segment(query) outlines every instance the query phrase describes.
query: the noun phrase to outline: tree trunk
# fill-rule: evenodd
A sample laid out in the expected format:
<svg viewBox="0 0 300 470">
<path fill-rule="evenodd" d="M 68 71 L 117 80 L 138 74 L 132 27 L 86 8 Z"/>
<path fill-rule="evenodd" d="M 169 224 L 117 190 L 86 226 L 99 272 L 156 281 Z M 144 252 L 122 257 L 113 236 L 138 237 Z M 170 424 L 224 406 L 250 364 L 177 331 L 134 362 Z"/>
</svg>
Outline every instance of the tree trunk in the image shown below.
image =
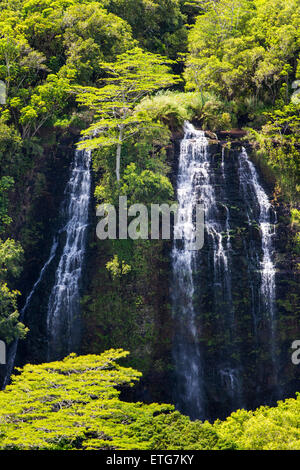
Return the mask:
<svg viewBox="0 0 300 470">
<path fill-rule="evenodd" d="M 123 136 L 123 126 L 120 126 L 119 136 L 119 140 L 117 145 L 116 158 L 116 176 L 118 183 L 120 180 L 120 167 L 121 151 Z"/>
</svg>

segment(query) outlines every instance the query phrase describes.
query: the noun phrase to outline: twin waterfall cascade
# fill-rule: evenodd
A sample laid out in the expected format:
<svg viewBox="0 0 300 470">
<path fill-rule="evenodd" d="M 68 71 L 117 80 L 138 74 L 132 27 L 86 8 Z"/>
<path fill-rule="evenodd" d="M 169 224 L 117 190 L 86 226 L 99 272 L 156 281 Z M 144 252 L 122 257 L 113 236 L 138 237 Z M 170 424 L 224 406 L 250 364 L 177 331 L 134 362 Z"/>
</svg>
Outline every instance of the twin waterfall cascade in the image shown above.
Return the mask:
<svg viewBox="0 0 300 470">
<path fill-rule="evenodd" d="M 55 278 L 48 302 L 46 322 L 47 339 L 48 349 L 45 359 L 50 360 L 61 359 L 71 352 L 79 350 L 80 344 L 81 325 L 80 316 L 80 293 L 82 272 L 84 264 L 89 217 L 89 210 L 91 187 L 91 173 L 90 169 L 91 159 L 91 152 L 84 150 L 76 150 L 70 171 L 70 176 L 65 189 L 60 211 L 60 226 L 54 236 L 49 256 L 26 300 L 19 319 L 22 321 L 26 313 L 30 315 L 33 299 L 37 296 L 43 282 L 47 286 L 50 268 L 55 268 Z M 7 385 L 14 366 L 18 347 L 18 341 L 14 341 L 9 351 L 5 377 L 3 385 Z"/>
<path fill-rule="evenodd" d="M 241 337 L 245 332 L 242 317 L 242 309 L 251 320 L 248 326 L 253 337 L 248 347 L 252 351 L 268 337 L 270 355 L 274 370 L 276 334 L 275 330 L 276 318 L 276 293 L 274 257 L 274 240 L 276 216 L 266 193 L 260 183 L 258 173 L 243 148 L 236 157 L 226 158 L 224 146 L 217 159 L 213 153 L 203 131 L 197 130 L 189 123 L 185 123 L 184 137 L 181 141 L 177 182 L 177 195 L 179 211 L 174 233 L 181 234 L 181 239 L 174 240 L 172 255 L 172 299 L 175 328 L 173 346 L 173 355 L 176 384 L 174 398 L 177 408 L 194 419 L 214 418 L 214 411 L 221 404 L 229 412 L 239 407 L 247 406 L 247 392 L 243 385 L 243 377 L 250 373 L 245 368 L 247 352 L 241 343 Z M 188 250 L 193 228 L 193 209 L 197 203 L 203 205 L 205 217 L 205 239 L 203 249 L 196 251 Z M 249 306 L 243 299 L 243 277 L 249 293 Z M 264 339 L 260 338 L 257 328 L 264 331 Z M 215 336 L 216 345 L 213 350 L 210 343 Z M 239 267 L 236 260 L 242 260 Z"/>
<path fill-rule="evenodd" d="M 174 229 L 175 233 L 172 251 L 172 274 L 171 287 L 173 318 L 173 355 L 174 373 L 171 379 L 174 403 L 179 410 L 193 419 L 207 419 L 224 418 L 237 407 L 253 408 L 278 398 L 280 371 L 278 363 L 276 290 L 281 286 L 276 277 L 275 254 L 277 217 L 257 170 L 244 149 L 238 143 L 230 150 L 206 139 L 204 131 L 197 130 L 189 123 L 185 123 L 184 137 L 181 141 L 176 189 L 179 209 Z M 80 351 L 81 331 L 80 300 L 88 230 L 91 187 L 91 152 L 76 150 L 59 213 L 59 222 L 48 257 L 22 309 L 20 319 L 30 320 L 29 325 L 35 331 L 26 343 L 33 361 L 58 360 L 73 352 Z M 197 203 L 204 209 L 204 246 L 194 251 L 195 217 Z M 8 383 L 14 365 L 18 347 L 18 340 L 10 346 L 4 386 Z"/>
</svg>

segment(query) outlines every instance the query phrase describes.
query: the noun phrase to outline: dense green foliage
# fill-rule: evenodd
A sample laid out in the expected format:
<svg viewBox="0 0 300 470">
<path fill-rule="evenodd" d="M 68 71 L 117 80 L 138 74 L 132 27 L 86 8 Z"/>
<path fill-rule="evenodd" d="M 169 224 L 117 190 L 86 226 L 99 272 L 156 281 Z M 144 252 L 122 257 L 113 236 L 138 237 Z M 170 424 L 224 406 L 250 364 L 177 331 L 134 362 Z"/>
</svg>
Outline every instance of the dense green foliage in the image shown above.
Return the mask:
<svg viewBox="0 0 300 470">
<path fill-rule="evenodd" d="M 201 8 L 201 12 L 189 34 L 189 53 L 187 57 L 185 75 L 187 89 L 213 92 L 228 105 L 240 124 L 249 126 L 259 131 L 256 135 L 259 147 L 269 166 L 274 169 L 284 195 L 288 199 L 299 203 L 299 148 L 300 144 L 299 123 L 299 102 L 293 98 L 300 72 L 300 8 L 298 0 L 226 0 L 201 2 L 195 1 Z"/>
<path fill-rule="evenodd" d="M 206 424 L 199 428 L 188 419 L 173 411 L 173 407 L 169 405 L 130 403 L 121 401 L 116 387 L 132 386 L 141 374 L 135 370 L 118 366 L 115 361 L 127 355 L 123 350 L 110 350 L 99 356 L 92 355 L 79 357 L 72 355 L 61 362 L 56 362 L 37 366 L 27 365 L 22 374 L 14 377 L 13 384 L 0 393 L 1 410 L 0 415 L 0 449 L 121 449 L 125 450 L 173 447 L 180 448 L 199 443 L 201 447 L 211 445 L 216 439 L 215 433 Z M 203 442 L 199 441 L 202 434 Z"/>
<path fill-rule="evenodd" d="M 17 297 L 20 293 L 16 290 L 10 290 L 7 284 L 7 280 L 10 276 L 17 277 L 20 273 L 21 270 L 20 265 L 22 261 L 23 251 L 20 244 L 9 238 L 4 243 L 0 238 L 0 327 L 1 337 L 9 344 L 14 339 L 18 337 L 24 337 L 26 333 L 26 329 L 22 323 L 18 322 Z"/>
<path fill-rule="evenodd" d="M 6 0 L 0 4 L 0 80 L 5 81 L 7 100 L 0 108 L 0 230 L 4 240 L 9 237 L 18 237 L 26 250 L 26 257 L 30 257 L 30 252 L 38 249 L 39 240 L 47 226 L 36 218 L 35 214 L 42 198 L 47 193 L 45 177 L 49 148 L 64 129 L 86 127 L 90 121 L 90 112 L 78 110 L 75 97 L 79 86 L 94 89 L 107 74 L 107 65 L 111 67 L 116 57 L 137 46 L 147 47 L 154 53 L 161 52 L 173 57 L 181 38 L 187 39 L 183 32 L 185 17 L 181 11 L 179 1 L 153 2 L 149 0 L 141 0 L 138 5 L 132 2 L 64 0 L 22 1 Z M 17 317 L 16 291 L 9 291 L 8 284 L 14 283 L 12 276 L 1 277 L 2 294 L 7 300 L 2 302 L 0 336 L 7 339 L 6 320 L 13 313 Z M 167 77 L 167 67 L 162 65 L 144 91 L 149 92 L 172 83 L 172 74 Z M 142 179 L 146 177 L 149 185 L 165 177 L 157 174 L 163 168 L 164 176 L 167 170 L 163 163 L 151 161 Z M 138 49 L 133 49 L 140 52 L 140 61 L 149 58 L 148 76 L 155 73 L 155 59 L 159 64 L 160 58 Z M 136 89 L 143 94 L 140 87 L 141 78 L 146 83 L 144 70 L 137 69 Z M 114 182 L 109 171 L 102 180 L 110 180 L 110 186 L 104 185 L 106 193 L 114 192 Z M 154 130 L 160 142 L 166 142 L 166 130 Z M 139 174 L 145 167 L 137 165 L 132 176 Z M 145 130 L 145 141 L 151 142 L 152 136 Z M 172 7 L 173 16 L 164 13 Z M 145 147 L 141 151 L 144 156 L 147 152 Z M 148 28 L 148 37 L 145 28 L 145 20 Z M 126 154 L 123 161 L 126 168 Z M 162 185 L 169 183 L 162 180 Z M 137 54 L 133 57 L 137 62 Z M 147 120 L 145 116 L 140 122 Z M 154 30 L 157 36 L 153 37 Z"/>
<path fill-rule="evenodd" d="M 262 407 L 254 412 L 238 410 L 223 422 L 217 421 L 213 424 L 197 421 L 191 422 L 189 418 L 175 411 L 173 406 L 164 404 L 155 404 L 132 403 L 121 400 L 119 388 L 130 387 L 138 380 L 141 374 L 133 369 L 120 366 L 115 361 L 126 356 L 127 352 L 120 350 L 109 350 L 99 356 L 94 355 L 80 356 L 71 355 L 62 361 L 38 365 L 26 365 L 20 375 L 14 376 L 13 383 L 0 393 L 0 449 L 67 450 L 71 449 L 84 450 L 118 449 L 123 450 L 139 449 L 143 450 L 168 449 L 218 450 L 223 449 L 280 449 L 299 450 L 299 432 L 300 396 L 281 402 L 274 408 Z"/>
<path fill-rule="evenodd" d="M 127 195 L 129 203 L 170 202 L 175 195 L 171 181 L 172 138 L 179 136 L 185 120 L 193 121 L 204 129 L 216 132 L 239 128 L 246 128 L 258 162 L 276 182 L 274 197 L 285 205 L 289 227 L 290 270 L 300 270 L 299 152 L 300 6 L 298 0 L 1 0 L 0 5 L 0 80 L 6 83 L 6 103 L 0 106 L 0 336 L 7 343 L 26 336 L 27 329 L 19 320 L 19 277 L 23 264 L 31 284 L 42 264 L 41 251 L 48 250 L 50 235 L 44 234 L 57 219 L 57 200 L 53 195 L 65 180 L 58 172 L 69 167 L 68 155 L 59 149 L 69 146 L 71 152 L 80 135 L 89 136 L 79 145 L 93 149 L 93 171 L 95 183 L 95 203 L 109 202 L 117 205 L 119 195 Z M 171 316 L 168 295 L 168 242 L 141 240 L 107 241 L 101 244 L 90 243 L 89 284 L 81 301 L 85 332 L 82 351 L 97 354 L 112 347 L 132 350 L 130 359 L 120 349 L 97 356 L 70 357 L 58 363 L 27 366 L 6 391 L 0 393 L 0 446 L 4 449 L 24 448 L 49 449 L 218 449 L 222 448 L 299 449 L 299 398 L 281 403 L 275 408 L 261 408 L 254 412 L 238 411 L 225 421 L 213 424 L 194 422 L 174 411 L 171 405 L 147 405 L 122 401 L 115 387 L 132 385 L 141 374 L 131 369 L 117 366 L 115 360 L 119 358 L 142 371 L 155 399 L 166 385 L 165 377 L 170 367 Z M 291 317 L 299 307 L 299 289 L 295 284 L 288 299 L 280 300 Z"/>
<path fill-rule="evenodd" d="M 230 2 L 226 0 L 205 2 L 204 13 L 199 16 L 189 35 L 189 46 L 190 54 L 187 61 L 186 75 L 188 88 L 202 89 L 219 93 L 222 97 L 236 101 L 238 105 L 250 106 L 249 99 L 255 106 L 260 101 L 267 104 L 274 104 L 279 97 L 280 88 L 289 86 L 298 72 L 297 65 L 297 56 L 299 52 L 299 6 L 297 1 L 263 0 L 234 0 Z M 287 100 L 289 94 L 287 89 Z"/>
<path fill-rule="evenodd" d="M 102 64 L 103 69 L 107 70 L 108 76 L 104 81 L 105 85 L 100 88 L 83 88 L 79 89 L 78 101 L 94 112 L 95 122 L 83 133 L 91 138 L 80 143 L 80 148 L 94 149 L 103 146 L 116 146 L 116 179 L 120 181 L 120 167 L 121 153 L 123 142 L 138 132 L 141 127 L 151 124 L 151 120 L 148 115 L 134 112 L 134 108 L 141 98 L 159 89 L 175 84 L 178 78 L 170 73 L 170 68 L 166 65 L 171 62 L 159 55 L 146 52 L 139 48 L 135 48 L 125 53 L 117 56 L 115 62 Z"/>
<path fill-rule="evenodd" d="M 175 131 L 182 127 L 185 120 L 195 120 L 201 123 L 203 128 L 214 131 L 217 130 L 229 129 L 237 124 L 235 118 L 230 112 L 230 106 L 212 93 L 208 92 L 197 93 L 199 92 L 172 92 L 168 91 L 144 99 L 136 108 L 138 113 L 146 113 L 150 115 L 154 121 L 162 122 L 172 130 Z"/>
</svg>

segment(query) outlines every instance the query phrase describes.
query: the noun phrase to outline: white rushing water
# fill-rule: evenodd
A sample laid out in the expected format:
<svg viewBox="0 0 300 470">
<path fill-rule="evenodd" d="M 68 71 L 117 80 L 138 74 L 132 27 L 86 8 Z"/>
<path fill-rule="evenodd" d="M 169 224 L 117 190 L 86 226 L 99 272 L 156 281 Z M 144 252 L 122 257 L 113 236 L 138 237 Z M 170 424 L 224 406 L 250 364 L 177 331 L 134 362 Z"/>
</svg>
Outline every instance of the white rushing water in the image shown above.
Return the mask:
<svg viewBox="0 0 300 470">
<path fill-rule="evenodd" d="M 49 299 L 47 317 L 48 341 L 48 360 L 58 359 L 78 348 L 80 340 L 80 286 L 84 261 L 88 223 L 91 186 L 91 174 L 90 170 L 91 152 L 77 149 L 71 171 L 71 175 L 65 190 L 65 196 L 61 214 L 65 224 L 61 230 L 65 238 L 64 248 L 56 271 L 55 280 Z"/>
<path fill-rule="evenodd" d="M 195 322 L 196 316 L 193 297 L 195 293 L 194 277 L 196 253 L 188 249 L 193 230 L 192 215 L 195 204 L 202 204 L 205 215 L 205 228 L 210 255 L 212 258 L 213 270 L 212 274 L 214 287 L 213 291 L 215 311 L 222 311 L 226 305 L 227 314 L 223 313 L 225 323 L 229 325 L 229 329 L 233 329 L 234 315 L 232 304 L 230 256 L 231 248 L 229 211 L 227 206 L 217 200 L 214 177 L 214 170 L 211 158 L 208 152 L 208 142 L 203 131 L 197 130 L 189 123 L 185 123 L 184 131 L 185 135 L 181 143 L 177 185 L 177 195 L 179 206 L 177 225 L 175 227 L 175 235 L 181 234 L 182 242 L 175 242 L 172 253 L 173 279 L 173 307 L 179 327 L 175 334 L 174 347 L 174 358 L 178 384 L 176 399 L 178 408 L 194 418 L 205 418 L 203 371 L 199 342 L 201 338 Z M 228 391 L 231 398 L 236 392 L 240 397 L 240 387 L 238 374 L 229 361 L 224 364 L 220 365 L 219 371 L 222 381 L 229 369 L 231 380 L 227 380 L 227 388 L 234 387 Z M 222 177 L 225 181 L 225 167 L 223 150 L 221 164 Z M 198 318 L 197 325 L 202 324 Z"/>
<path fill-rule="evenodd" d="M 174 228 L 174 233 L 179 240 L 174 241 L 172 253 L 173 283 L 173 310 L 177 318 L 178 329 L 174 343 L 174 357 L 177 379 L 176 399 L 178 408 L 194 417 L 204 416 L 201 360 L 200 350 L 198 345 L 199 335 L 195 323 L 195 312 L 193 302 L 194 289 L 193 266 L 196 252 L 189 249 L 192 241 L 194 228 L 193 221 L 193 209 L 197 202 L 197 182 L 207 178 L 206 155 L 208 143 L 203 131 L 196 131 L 191 124 L 186 123 L 184 128 L 185 134 L 184 138 L 181 142 L 180 155 L 177 182 L 177 191 L 178 207 L 177 222 Z"/>
<path fill-rule="evenodd" d="M 275 361 L 275 340 L 276 318 L 276 281 L 275 283 L 276 270 L 274 260 L 274 238 L 275 232 L 276 214 L 271 204 L 265 191 L 259 182 L 257 172 L 254 165 L 249 159 L 246 151 L 244 147 L 239 157 L 239 179 L 244 199 L 248 210 L 247 213 L 249 224 L 256 220 L 260 230 L 261 237 L 262 259 L 259 260 L 260 266 L 259 270 L 261 278 L 260 290 L 261 308 L 268 321 L 270 326 L 271 338 L 270 338 L 273 361 Z"/>
</svg>

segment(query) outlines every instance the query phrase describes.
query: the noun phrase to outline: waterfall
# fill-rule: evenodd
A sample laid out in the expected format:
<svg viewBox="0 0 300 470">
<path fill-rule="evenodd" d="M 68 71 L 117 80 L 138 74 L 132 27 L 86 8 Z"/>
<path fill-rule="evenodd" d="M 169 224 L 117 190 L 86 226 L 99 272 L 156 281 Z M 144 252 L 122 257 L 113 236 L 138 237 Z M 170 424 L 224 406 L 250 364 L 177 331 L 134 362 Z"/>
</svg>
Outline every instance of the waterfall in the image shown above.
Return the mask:
<svg viewBox="0 0 300 470">
<path fill-rule="evenodd" d="M 47 318 L 48 342 L 48 360 L 58 359 L 71 352 L 78 349 L 80 342 L 80 284 L 85 253 L 88 222 L 91 185 L 91 174 L 90 170 L 91 152 L 77 149 L 71 171 L 71 175 L 65 190 L 65 196 L 61 211 L 61 216 L 64 223 L 61 233 L 65 236 L 65 243 L 56 272 L 54 285 L 50 294 L 48 305 Z"/>
<path fill-rule="evenodd" d="M 277 394 L 278 370 L 276 363 L 276 274 L 274 256 L 274 242 L 276 214 L 261 183 L 256 169 L 243 147 L 241 152 L 231 151 L 232 158 L 227 158 L 224 147 L 221 153 L 214 151 L 215 146 L 209 146 L 203 132 L 195 129 L 187 122 L 184 128 L 184 137 L 181 141 L 177 182 L 177 195 L 180 213 L 174 230 L 182 234 L 182 240 L 174 240 L 172 252 L 172 301 L 175 327 L 173 351 L 174 363 L 177 384 L 174 391 L 174 400 L 178 409 L 194 418 L 214 418 L 241 407 L 250 406 L 258 400 L 266 400 L 267 393 L 273 401 Z M 192 213 L 195 203 L 203 204 L 205 215 L 205 242 L 203 248 L 197 252 L 188 250 L 192 219 L 185 220 L 183 214 Z M 251 388 L 250 392 L 244 385 L 244 380 Z"/>
<path fill-rule="evenodd" d="M 57 255 L 59 245 L 64 244 L 63 249 L 55 275 L 55 284 L 51 292 L 48 303 L 47 322 L 49 345 L 48 359 L 60 358 L 78 348 L 80 339 L 80 321 L 79 312 L 80 284 L 85 252 L 91 184 L 90 161 L 92 152 L 76 150 L 70 172 L 70 177 L 65 189 L 63 201 L 60 210 L 61 226 L 54 236 L 49 256 L 30 292 L 20 313 L 20 321 L 24 320 L 24 315 L 30 307 L 32 299 Z M 9 348 L 6 370 L 3 386 L 7 385 L 14 367 L 19 341 L 15 340 Z"/>
<path fill-rule="evenodd" d="M 252 256 L 258 266 L 258 271 L 260 275 L 260 291 L 259 295 L 260 305 L 254 309 L 254 319 L 256 325 L 259 320 L 258 316 L 265 317 L 269 324 L 270 336 L 270 347 L 272 358 L 273 366 L 276 370 L 275 346 L 276 340 L 275 336 L 276 326 L 276 285 L 275 281 L 276 271 L 274 261 L 274 242 L 276 218 L 276 213 L 273 208 L 264 189 L 259 182 L 258 175 L 254 165 L 249 159 L 244 147 L 239 156 L 239 179 L 243 196 L 247 209 L 247 216 L 249 225 L 257 223 L 259 227 L 261 238 L 261 244 L 262 256 L 260 260 L 256 254 L 252 252 Z"/>
<path fill-rule="evenodd" d="M 202 180 L 207 181 L 207 141 L 203 131 L 196 131 L 191 124 L 185 123 L 185 138 L 181 141 L 180 156 L 177 183 L 178 210 L 177 219 L 174 229 L 175 237 L 172 253 L 173 282 L 172 297 L 173 309 L 178 326 L 174 343 L 174 359 L 176 371 L 176 379 L 177 383 L 175 400 L 178 408 L 182 411 L 195 418 L 202 417 L 204 413 L 204 404 L 201 355 L 199 345 L 199 335 L 195 322 L 195 311 L 193 302 L 194 288 L 193 270 L 195 259 L 195 251 L 189 250 L 189 245 L 192 240 L 193 222 L 192 224 L 193 209 L 197 201 L 197 186 Z"/>
<path fill-rule="evenodd" d="M 198 288 L 199 283 L 195 277 L 195 272 L 204 255 L 187 250 L 191 223 L 184 222 L 184 218 L 180 214 L 191 213 L 196 202 L 201 203 L 204 209 L 206 238 L 209 262 L 212 266 L 210 273 L 212 279 L 206 279 L 207 283 L 212 283 L 213 310 L 218 314 L 223 314 L 221 330 L 228 333 L 229 339 L 233 336 L 235 329 L 232 296 L 231 259 L 230 214 L 226 203 L 224 194 L 217 191 L 218 183 L 212 158 L 208 151 L 208 143 L 203 131 L 196 130 L 191 124 L 186 123 L 184 128 L 185 134 L 181 142 L 177 186 L 177 195 L 179 206 L 179 215 L 175 233 L 181 228 L 183 242 L 174 242 L 172 254 L 173 276 L 173 310 L 176 321 L 176 332 L 174 342 L 174 357 L 177 380 L 177 384 L 175 400 L 179 409 L 194 418 L 203 418 L 207 416 L 205 409 L 205 382 L 203 374 L 203 361 L 200 347 L 201 335 L 201 311 L 199 307 L 195 312 L 195 287 Z M 239 403 L 241 398 L 241 384 L 239 370 L 231 359 L 231 339 L 229 345 L 225 345 L 225 355 L 221 355 L 216 366 L 219 381 L 224 387 L 231 402 Z M 223 149 L 221 163 L 221 172 L 222 184 L 225 185 L 225 162 Z M 186 223 L 182 229 L 182 223 Z"/>
</svg>

